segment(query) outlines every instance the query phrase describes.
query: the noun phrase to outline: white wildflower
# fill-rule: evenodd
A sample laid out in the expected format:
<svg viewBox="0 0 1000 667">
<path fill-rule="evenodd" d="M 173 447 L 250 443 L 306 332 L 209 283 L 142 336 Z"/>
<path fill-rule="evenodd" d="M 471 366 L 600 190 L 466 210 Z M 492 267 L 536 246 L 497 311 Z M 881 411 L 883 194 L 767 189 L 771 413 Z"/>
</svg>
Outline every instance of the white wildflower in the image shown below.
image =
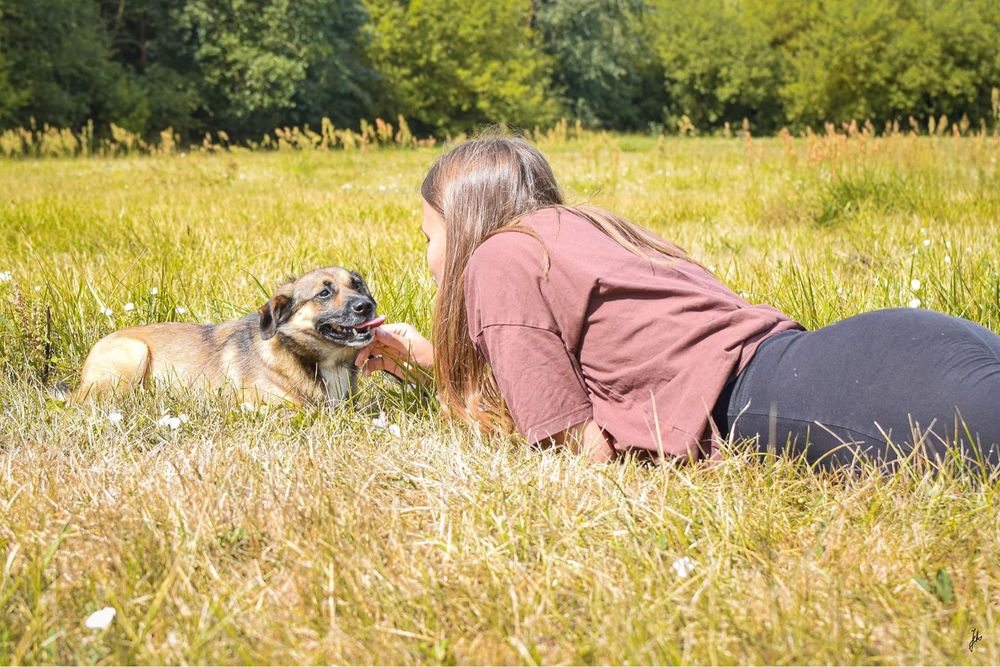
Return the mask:
<svg viewBox="0 0 1000 667">
<path fill-rule="evenodd" d="M 176 307 L 175 308 L 175 312 L 180 315 L 187 313 L 187 308 L 182 306 L 178 306 Z"/>
<path fill-rule="evenodd" d="M 921 300 L 918 298 L 914 298 L 910 300 L 908 304 L 910 308 L 919 308 L 921 305 Z"/>
<path fill-rule="evenodd" d="M 398 438 L 401 437 L 401 431 L 400 427 L 396 424 L 391 424 L 388 426 L 388 430 L 393 436 Z"/>
<path fill-rule="evenodd" d="M 178 415 L 178 418 L 181 423 L 188 423 L 189 419 L 189 418 L 186 414 L 182 413 Z"/>
<path fill-rule="evenodd" d="M 924 239 L 922 242 L 923 246 L 926 247 L 930 246 L 931 242 L 931 240 L 929 239 Z"/>
<path fill-rule="evenodd" d="M 945 255 L 944 258 L 944 262 L 945 264 L 949 264 L 951 263 L 951 259 L 950 255 Z"/>
<path fill-rule="evenodd" d="M 257 411 L 256 405 L 246 402 L 240 403 L 240 408 L 241 412 L 250 412 L 252 413 Z"/>
<path fill-rule="evenodd" d="M 85 626 L 90 629 L 101 630 L 107 629 L 110 625 L 116 614 L 116 610 L 112 607 L 105 607 L 91 614 L 85 621 Z"/>
<path fill-rule="evenodd" d="M 113 424 L 119 424 L 123 419 L 123 415 L 119 412 L 115 411 L 107 414 L 107 420 Z"/>
<path fill-rule="evenodd" d="M 945 245 L 946 249 L 951 250 L 952 246 L 950 240 L 946 240 L 945 243 Z"/>
<path fill-rule="evenodd" d="M 353 188 L 353 184 L 351 183 L 345 183 L 341 186 L 343 190 L 348 190 Z"/>
<path fill-rule="evenodd" d="M 920 289 L 921 285 L 921 281 L 918 279 L 912 279 L 910 284 L 911 290 L 916 291 Z"/>
<path fill-rule="evenodd" d="M 0 283 L 9 282 L 12 278 L 12 273 L 8 271 L 3 271 L 5 272 L 0 272 Z"/>
<path fill-rule="evenodd" d="M 836 290 L 836 292 L 839 296 L 840 295 L 843 293 L 843 289 L 842 287 L 838 287 Z"/>
<path fill-rule="evenodd" d="M 383 429 L 387 427 L 388 423 L 386 414 L 384 412 L 380 412 L 379 416 L 372 420 L 372 425 L 378 428 Z"/>
<path fill-rule="evenodd" d="M 678 577 L 685 578 L 693 571 L 696 565 L 695 561 L 689 557 L 685 556 L 673 562 L 672 567 L 675 573 Z"/>
<path fill-rule="evenodd" d="M 130 302 L 129 302 L 125 304 L 123 308 L 124 312 L 130 313 L 130 312 L 134 311 L 135 307 L 134 303 Z"/>
<path fill-rule="evenodd" d="M 113 310 L 107 307 L 102 307 L 100 310 L 101 314 L 109 318 L 113 316 Z"/>
<path fill-rule="evenodd" d="M 163 427 L 168 427 L 173 430 L 175 430 L 179 428 L 181 424 L 180 418 L 171 416 L 172 415 L 168 414 L 162 417 L 158 420 L 157 425 Z"/>
<path fill-rule="evenodd" d="M 158 293 L 158 288 L 156 287 L 152 287 L 149 291 L 149 295 L 156 296 Z"/>
</svg>

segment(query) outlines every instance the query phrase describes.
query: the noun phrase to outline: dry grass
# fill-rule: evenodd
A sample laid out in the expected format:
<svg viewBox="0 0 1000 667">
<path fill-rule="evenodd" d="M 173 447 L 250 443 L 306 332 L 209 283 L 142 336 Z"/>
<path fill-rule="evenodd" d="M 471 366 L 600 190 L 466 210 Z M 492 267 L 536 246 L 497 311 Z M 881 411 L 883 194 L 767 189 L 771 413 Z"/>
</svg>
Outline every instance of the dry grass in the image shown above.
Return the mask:
<svg viewBox="0 0 1000 667">
<path fill-rule="evenodd" d="M 570 455 L 479 439 L 442 423 L 431 406 L 383 381 L 366 382 L 357 410 L 250 413 L 211 397 L 163 393 L 126 397 L 92 410 L 44 402 L 44 384 L 73 379 L 90 344 L 115 326 L 168 319 L 216 321 L 254 309 L 285 275 L 336 262 L 357 267 L 371 279 L 383 313 L 427 330 L 432 284 L 422 264 L 418 185 L 436 150 L 193 154 L 155 157 L 0 162 L 0 272 L 11 271 L 0 297 L 0 661 L 43 663 L 602 663 L 995 663 L 1000 661 L 1000 527 L 997 486 L 967 479 L 817 475 L 783 459 L 754 460 L 745 443 L 730 443 L 728 461 L 712 470 L 589 465 Z M 553 137 L 541 144 L 575 201 L 589 197 L 661 232 L 710 265 L 735 289 L 776 306 L 812 328 L 867 310 L 910 303 L 963 316 L 1000 331 L 1000 276 L 997 268 L 1000 185 L 997 139 L 939 137 L 671 140 L 593 135 L 581 138 Z M 108 605 L 118 613 L 105 631 L 84 628 L 88 614 Z M 191 417 L 177 431 L 156 423 L 167 412 Z M 371 423 L 380 410 L 400 428 L 398 436 Z M 672 567 L 683 556 L 695 561 L 688 577 Z M 974 627 L 983 639 L 968 650 Z"/>
</svg>

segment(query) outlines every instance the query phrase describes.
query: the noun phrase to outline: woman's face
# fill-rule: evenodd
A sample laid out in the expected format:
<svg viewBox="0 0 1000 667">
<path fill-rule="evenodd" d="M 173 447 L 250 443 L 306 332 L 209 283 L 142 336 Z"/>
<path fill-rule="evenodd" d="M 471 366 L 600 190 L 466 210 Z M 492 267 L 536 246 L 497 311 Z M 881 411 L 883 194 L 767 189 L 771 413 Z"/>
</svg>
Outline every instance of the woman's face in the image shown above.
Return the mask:
<svg viewBox="0 0 1000 667">
<path fill-rule="evenodd" d="M 426 200 L 422 200 L 423 204 L 423 218 L 421 229 L 428 241 L 427 250 L 427 257 L 428 265 L 436 283 L 440 284 L 445 257 L 446 239 L 446 232 L 443 218 Z"/>
</svg>

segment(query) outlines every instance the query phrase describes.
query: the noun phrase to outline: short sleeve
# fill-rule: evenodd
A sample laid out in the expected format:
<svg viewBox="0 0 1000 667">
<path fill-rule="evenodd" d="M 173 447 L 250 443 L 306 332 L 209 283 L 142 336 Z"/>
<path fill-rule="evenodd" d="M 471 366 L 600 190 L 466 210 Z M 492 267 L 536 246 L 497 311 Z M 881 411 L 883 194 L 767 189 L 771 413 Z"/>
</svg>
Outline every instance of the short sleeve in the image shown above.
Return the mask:
<svg viewBox="0 0 1000 667">
<path fill-rule="evenodd" d="M 489 363 L 518 431 L 530 442 L 537 442 L 592 417 L 592 405 L 575 363 L 558 335 L 548 330 L 522 325 L 491 325 L 482 329 L 475 342 Z"/>
<path fill-rule="evenodd" d="M 475 250 L 466 267 L 463 285 L 470 336 L 474 341 L 484 327 L 502 324 L 518 324 L 559 332 L 553 309 L 559 305 L 550 303 L 547 292 L 548 280 L 544 273 L 544 249 L 539 241 L 525 233 L 511 231 L 498 234 L 488 239 Z"/>
</svg>

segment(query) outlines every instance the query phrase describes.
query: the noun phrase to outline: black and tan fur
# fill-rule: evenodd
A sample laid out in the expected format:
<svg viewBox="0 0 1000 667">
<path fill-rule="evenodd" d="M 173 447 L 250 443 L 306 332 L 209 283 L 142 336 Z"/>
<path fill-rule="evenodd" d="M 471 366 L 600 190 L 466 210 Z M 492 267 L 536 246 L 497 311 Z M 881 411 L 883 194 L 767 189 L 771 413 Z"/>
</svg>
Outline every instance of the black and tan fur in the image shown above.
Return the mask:
<svg viewBox="0 0 1000 667">
<path fill-rule="evenodd" d="M 80 386 L 74 395 L 77 400 L 95 399 L 108 392 L 159 384 L 200 388 L 235 394 L 239 400 L 254 403 L 336 403 L 346 399 L 355 391 L 357 370 L 354 361 L 359 349 L 373 340 L 369 328 L 360 331 L 352 327 L 374 320 L 377 307 L 362 277 L 337 266 L 314 270 L 281 286 L 273 297 L 256 312 L 238 320 L 212 325 L 180 323 L 159 323 L 122 329 L 105 337 L 94 346 L 84 364 Z"/>
</svg>

